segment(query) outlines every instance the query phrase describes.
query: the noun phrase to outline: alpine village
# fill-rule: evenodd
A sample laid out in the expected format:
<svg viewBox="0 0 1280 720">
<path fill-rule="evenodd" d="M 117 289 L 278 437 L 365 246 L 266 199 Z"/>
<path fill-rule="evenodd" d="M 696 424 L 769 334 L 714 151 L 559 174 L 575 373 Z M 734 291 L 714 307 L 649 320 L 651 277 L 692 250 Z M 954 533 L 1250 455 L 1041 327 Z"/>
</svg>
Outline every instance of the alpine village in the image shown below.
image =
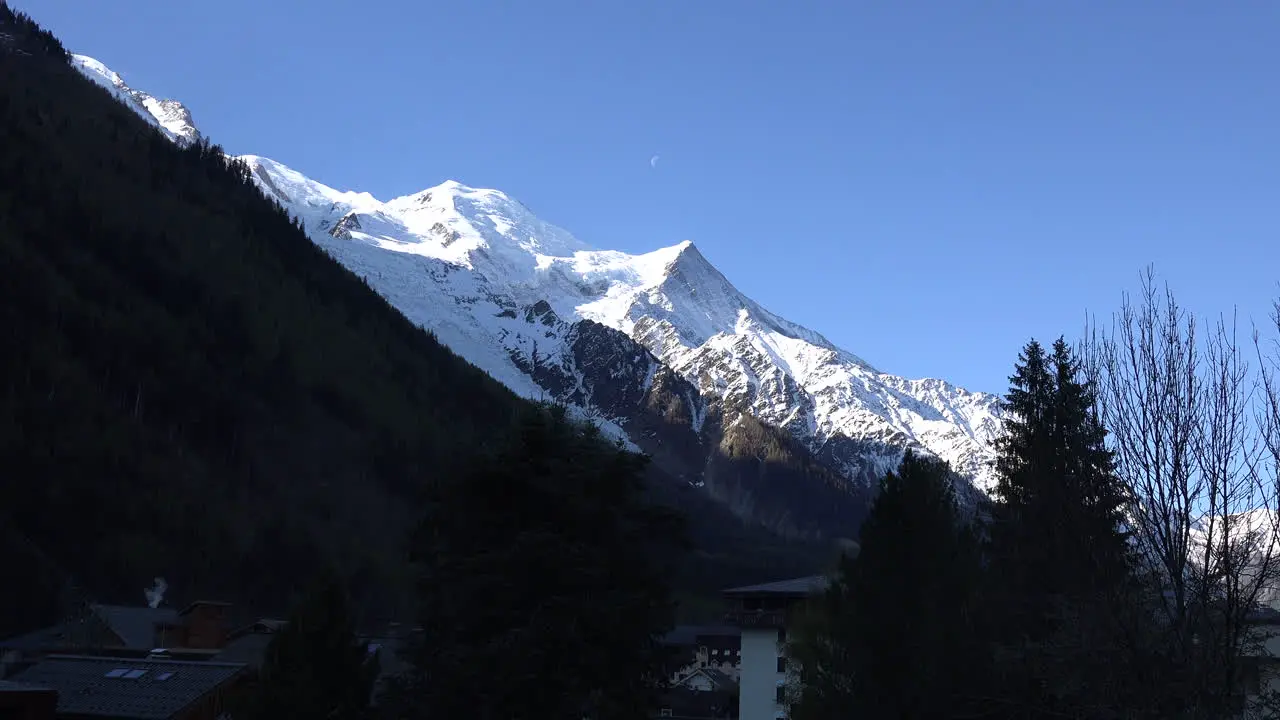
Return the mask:
<svg viewBox="0 0 1280 720">
<path fill-rule="evenodd" d="M 1111 319 L 1081 335 L 1032 339 L 1008 364 L 1008 392 L 974 401 L 988 423 L 952 424 L 967 449 L 955 456 L 897 430 L 820 447 L 742 399 L 708 390 L 709 369 L 683 374 L 643 334 L 666 326 L 566 319 L 546 301 L 487 315 L 574 351 L 500 354 L 546 392 L 532 398 L 441 338 L 346 251 L 371 217 L 343 206 L 340 222 L 313 218 L 275 164 L 230 155 L 204 135 L 177 133 L 120 81 L 102 82 L 33 18 L 0 1 L 0 631 L 0 718 L 19 720 L 437 720 L 1173 719 L 1280 718 L 1280 350 L 1266 338 L 1241 340 L 1229 323 L 1200 323 L 1151 272 Z M 696 251 L 681 245 L 659 281 L 698 282 Z M 826 342 L 778 320 L 775 328 L 811 344 Z M 751 301 L 729 300 L 741 317 L 765 317 Z M 470 237 L 443 220 L 447 244 Z"/>
</svg>

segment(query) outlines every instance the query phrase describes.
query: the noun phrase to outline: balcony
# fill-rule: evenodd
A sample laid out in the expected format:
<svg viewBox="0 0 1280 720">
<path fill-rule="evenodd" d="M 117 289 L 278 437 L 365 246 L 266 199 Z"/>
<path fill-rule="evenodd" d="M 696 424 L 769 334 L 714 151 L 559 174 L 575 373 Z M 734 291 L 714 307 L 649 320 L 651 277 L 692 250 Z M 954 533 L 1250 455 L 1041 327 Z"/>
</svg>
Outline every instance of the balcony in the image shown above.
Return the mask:
<svg viewBox="0 0 1280 720">
<path fill-rule="evenodd" d="M 786 626 L 787 613 L 786 609 L 751 609 L 735 608 L 726 613 L 724 622 L 743 628 L 781 628 Z"/>
</svg>

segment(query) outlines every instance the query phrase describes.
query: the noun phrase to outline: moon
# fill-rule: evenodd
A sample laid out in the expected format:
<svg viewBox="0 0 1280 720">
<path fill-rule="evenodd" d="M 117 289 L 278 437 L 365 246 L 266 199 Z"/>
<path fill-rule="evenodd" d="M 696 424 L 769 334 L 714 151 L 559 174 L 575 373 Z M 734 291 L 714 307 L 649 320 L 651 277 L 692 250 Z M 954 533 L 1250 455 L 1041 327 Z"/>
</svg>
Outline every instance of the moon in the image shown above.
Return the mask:
<svg viewBox="0 0 1280 720">
<path fill-rule="evenodd" d="M 657 165 L 660 158 L 660 156 L 655 154 L 651 158 L 649 162 L 651 168 L 656 168 Z"/>
</svg>

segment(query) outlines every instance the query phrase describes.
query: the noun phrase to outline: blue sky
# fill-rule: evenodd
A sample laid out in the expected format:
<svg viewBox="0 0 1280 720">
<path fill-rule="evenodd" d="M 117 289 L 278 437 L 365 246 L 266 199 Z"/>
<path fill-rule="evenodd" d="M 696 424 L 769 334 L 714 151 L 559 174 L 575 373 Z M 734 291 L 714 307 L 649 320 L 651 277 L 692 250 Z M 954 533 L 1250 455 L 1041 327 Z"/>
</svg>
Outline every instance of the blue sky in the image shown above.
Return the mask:
<svg viewBox="0 0 1280 720">
<path fill-rule="evenodd" d="M 566 0 L 445 2 L 414 0 L 222 0 L 216 4 L 145 0 L 16 0 L 75 51 L 97 57 L 136 87 L 186 103 L 200 128 L 232 152 L 271 156 L 325 183 L 387 199 L 448 180 L 501 189 L 596 247 L 642 252 L 690 238 L 740 288 L 774 311 L 810 327 L 890 373 L 944 378 L 975 389 L 1002 392 L 1019 348 L 1028 338 L 1078 334 L 1087 310 L 1109 314 L 1148 262 L 1200 314 L 1232 310 L 1263 322 L 1280 277 L 1280 3 L 1263 0 L 1232 2 L 877 2 L 744 0 Z"/>
</svg>

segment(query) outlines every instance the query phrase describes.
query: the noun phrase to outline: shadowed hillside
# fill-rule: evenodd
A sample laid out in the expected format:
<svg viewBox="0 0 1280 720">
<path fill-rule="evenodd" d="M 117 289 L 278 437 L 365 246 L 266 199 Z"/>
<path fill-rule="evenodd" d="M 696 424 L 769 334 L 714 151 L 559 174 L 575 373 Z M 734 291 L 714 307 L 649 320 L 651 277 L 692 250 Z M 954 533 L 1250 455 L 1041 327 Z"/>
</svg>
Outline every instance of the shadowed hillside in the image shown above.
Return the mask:
<svg viewBox="0 0 1280 720">
<path fill-rule="evenodd" d="M 219 149 L 203 142 L 181 149 L 70 67 L 58 41 L 0 3 L 0 268 L 0 326 L 5 336 L 0 361 L 0 548 L 22 593 L 5 593 L 0 632 L 51 620 L 71 583 L 106 601 L 138 602 L 155 575 L 167 578 L 175 602 L 205 595 L 278 609 L 326 563 L 332 562 L 349 578 L 358 603 L 370 617 L 399 613 L 404 533 L 418 514 L 424 484 L 459 473 L 525 403 L 409 322 L 355 276 L 321 252 L 282 210 L 255 190 L 242 163 L 227 163 Z M 791 571 L 810 562 L 809 548 L 783 545 L 696 496 L 664 491 L 662 497 L 693 510 L 695 535 L 703 544 L 691 587 Z"/>
</svg>

